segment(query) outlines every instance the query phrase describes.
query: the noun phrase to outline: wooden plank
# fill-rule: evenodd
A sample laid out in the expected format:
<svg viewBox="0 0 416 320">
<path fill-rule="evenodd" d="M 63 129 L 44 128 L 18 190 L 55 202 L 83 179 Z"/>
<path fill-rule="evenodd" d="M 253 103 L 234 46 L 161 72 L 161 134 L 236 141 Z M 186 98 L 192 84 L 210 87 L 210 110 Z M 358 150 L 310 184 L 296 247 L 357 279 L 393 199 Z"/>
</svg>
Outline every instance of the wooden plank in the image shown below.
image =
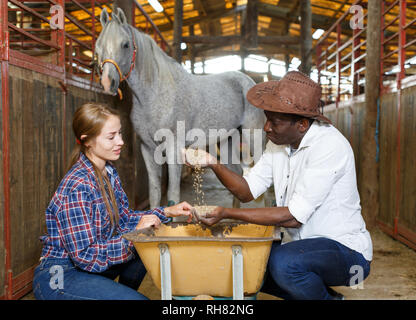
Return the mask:
<svg viewBox="0 0 416 320">
<path fill-rule="evenodd" d="M 299 68 L 300 71 L 308 75 L 310 74 L 312 63 L 312 55 L 310 54 L 312 47 L 312 19 L 311 0 L 301 0 L 299 4 L 301 21 L 300 22 L 300 36 L 301 34 L 300 46 L 301 64 Z"/>
<path fill-rule="evenodd" d="M 191 36 L 186 36 L 182 38 L 182 41 L 186 43 L 199 44 L 212 44 L 223 45 L 235 43 L 241 43 L 243 39 L 240 35 L 222 36 L 195 36 L 189 35 Z M 258 43 L 262 44 L 283 45 L 298 44 L 300 40 L 299 37 L 291 36 L 258 36 L 257 39 Z"/>
<path fill-rule="evenodd" d="M 10 124 L 10 208 L 10 214 L 11 264 L 12 271 L 20 269 L 24 259 L 23 253 L 25 242 L 24 244 L 22 222 L 24 221 L 23 208 L 23 162 L 21 161 L 23 158 L 23 93 L 31 89 L 27 81 L 22 79 L 21 70 L 10 67 L 10 86 L 9 90 L 10 112 L 9 118 Z"/>
<path fill-rule="evenodd" d="M 364 126 L 364 115 L 365 105 L 364 101 L 359 103 L 355 103 L 353 108 L 354 116 L 354 141 L 353 148 L 355 156 L 356 169 L 357 173 L 357 184 L 359 192 L 361 191 L 361 187 L 362 183 L 361 179 L 361 173 L 362 169 L 361 164 L 362 147 L 363 139 L 362 141 Z"/>
<path fill-rule="evenodd" d="M 396 93 L 382 95 L 380 107 L 380 164 L 379 168 L 380 184 L 379 193 L 380 205 L 379 220 L 388 226 L 394 226 L 395 204 L 395 191 L 396 187 L 395 183 L 396 179 L 396 142 L 397 132 L 396 128 L 397 118 L 397 102 Z"/>
<path fill-rule="evenodd" d="M 3 183 L 0 183 L 0 297 L 2 297 L 5 293 L 4 289 L 5 285 L 5 243 L 4 238 L 5 240 L 4 215 L 4 200 Z M 2 111 L 3 109 L 2 85 L 1 67 L 0 69 L 0 107 Z M 0 169 L 0 181 L 3 182 L 3 167 L 1 164 Z M 0 132 L 2 132 L 2 125 L 3 123 L 2 114 L 0 111 Z M 3 145 L 1 140 L 0 142 L 0 152 L 1 158 L 3 155 Z M 0 67 L 2 63 L 8 63 L 6 62 L 0 62 Z"/>
<path fill-rule="evenodd" d="M 257 4 L 258 6 L 257 0 L 247 0 L 246 16 L 245 25 L 242 26 L 244 31 L 244 39 L 245 47 L 250 48 L 256 48 L 258 45 L 258 32 L 257 34 L 258 26 L 258 9 Z"/>
<path fill-rule="evenodd" d="M 11 136 L 12 147 L 11 154 L 12 190 L 11 196 L 13 200 L 11 209 L 12 235 L 12 267 L 13 275 L 20 274 L 37 263 L 40 254 L 41 244 L 38 237 L 45 233 L 44 222 L 44 213 L 51 196 L 55 190 L 57 177 L 61 172 L 60 149 L 62 145 L 59 141 L 60 134 L 54 128 L 60 117 L 58 103 L 61 90 L 52 78 L 13 66 L 12 70 L 13 90 L 16 94 L 11 93 L 13 110 L 10 117 L 12 131 Z M 53 162 L 56 170 L 48 170 L 49 162 Z"/>
<path fill-rule="evenodd" d="M 23 169 L 22 194 L 22 210 L 21 214 L 23 218 L 20 222 L 19 230 L 16 230 L 23 241 L 20 251 L 22 254 L 22 262 L 13 268 L 14 274 L 19 274 L 32 266 L 32 262 L 37 260 L 34 256 L 34 250 L 38 257 L 40 253 L 36 249 L 40 248 L 38 241 L 30 241 L 31 235 L 38 230 L 32 226 L 37 226 L 39 214 L 35 214 L 39 209 L 37 201 L 40 185 L 35 182 L 39 182 L 39 173 L 36 169 L 36 158 L 38 153 L 37 146 L 39 143 L 35 137 L 39 137 L 39 133 L 35 131 L 35 114 L 39 113 L 38 106 L 33 104 L 32 97 L 35 96 L 39 99 L 42 95 L 41 87 L 29 80 L 27 81 L 20 79 L 17 81 L 23 81 L 22 89 L 25 94 L 21 94 L 22 97 L 21 102 L 22 103 L 19 107 L 23 109 L 22 116 L 22 145 L 23 149 L 21 161 Z M 28 76 L 32 76 L 32 72 L 25 71 Z"/>
<path fill-rule="evenodd" d="M 365 96 L 366 106 L 364 116 L 365 120 L 364 135 L 365 144 L 362 145 L 363 151 L 361 156 L 362 166 L 362 195 L 361 202 L 363 215 L 369 227 L 376 226 L 376 219 L 379 212 L 379 189 L 378 164 L 375 160 L 377 148 L 374 139 L 377 117 L 377 103 L 380 93 L 379 87 L 380 83 L 380 19 L 381 15 L 379 2 L 375 0 L 368 0 L 368 17 L 366 39 L 368 45 L 367 48 L 365 90 Z"/>
<path fill-rule="evenodd" d="M 416 161 L 414 155 L 414 150 L 416 150 L 416 113 L 415 111 L 416 87 L 410 87 L 402 91 L 402 111 L 401 142 L 401 201 L 399 223 L 411 231 L 416 232 L 416 196 Z"/>
<path fill-rule="evenodd" d="M 181 47 L 182 37 L 183 15 L 183 0 L 177 0 L 175 1 L 174 10 L 174 28 L 173 33 L 174 31 L 173 46 L 173 58 L 180 63 L 182 62 L 182 52 Z"/>
</svg>

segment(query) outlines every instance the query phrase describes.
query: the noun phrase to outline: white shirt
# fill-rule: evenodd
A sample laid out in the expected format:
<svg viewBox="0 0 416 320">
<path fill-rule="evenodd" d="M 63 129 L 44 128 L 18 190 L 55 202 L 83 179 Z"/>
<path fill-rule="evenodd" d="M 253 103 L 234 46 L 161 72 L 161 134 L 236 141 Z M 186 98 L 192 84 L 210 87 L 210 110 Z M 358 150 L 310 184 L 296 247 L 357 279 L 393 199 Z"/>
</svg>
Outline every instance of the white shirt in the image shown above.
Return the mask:
<svg viewBox="0 0 416 320">
<path fill-rule="evenodd" d="M 290 145 L 276 145 L 269 140 L 262 156 L 252 169 L 244 176 L 255 199 L 262 194 L 273 184 L 276 198 L 276 205 L 287 207 L 292 215 L 303 225 L 299 228 L 286 228 L 293 240 L 321 237 L 332 239 L 362 254 L 366 260 L 371 261 L 373 252 L 371 238 L 361 214 L 360 198 L 357 188 L 354 156 L 350 144 L 336 128 L 330 125 L 314 121 L 312 125 L 303 138 L 297 150 L 290 155 Z"/>
</svg>

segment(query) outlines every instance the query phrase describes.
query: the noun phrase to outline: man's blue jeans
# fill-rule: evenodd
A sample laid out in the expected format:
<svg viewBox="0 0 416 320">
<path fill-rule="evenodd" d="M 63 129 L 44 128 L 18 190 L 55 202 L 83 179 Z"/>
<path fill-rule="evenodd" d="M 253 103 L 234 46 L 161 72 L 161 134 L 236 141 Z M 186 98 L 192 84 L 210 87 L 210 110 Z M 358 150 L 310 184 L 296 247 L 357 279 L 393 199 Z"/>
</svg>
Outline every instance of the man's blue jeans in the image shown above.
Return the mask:
<svg viewBox="0 0 416 320">
<path fill-rule="evenodd" d="M 347 247 L 336 241 L 325 238 L 313 238 L 294 241 L 281 245 L 278 243 L 273 243 L 271 251 L 264 283 L 260 291 L 285 299 L 316 300 L 330 300 L 335 298 L 328 293 L 328 286 L 346 286 L 355 285 L 364 280 L 368 275 L 370 271 L 370 262 L 365 259 L 362 254 L 355 251 Z"/>
<path fill-rule="evenodd" d="M 69 258 L 62 259 L 58 258 L 45 258 L 41 262 L 35 269 L 33 283 L 33 290 L 36 299 L 41 300 L 148 300 L 145 296 L 136 291 L 146 274 L 146 270 L 137 253 L 135 253 L 135 258 L 125 263 L 113 266 L 107 270 L 101 273 L 90 273 L 77 268 Z M 113 281 L 119 275 L 118 282 Z"/>
</svg>

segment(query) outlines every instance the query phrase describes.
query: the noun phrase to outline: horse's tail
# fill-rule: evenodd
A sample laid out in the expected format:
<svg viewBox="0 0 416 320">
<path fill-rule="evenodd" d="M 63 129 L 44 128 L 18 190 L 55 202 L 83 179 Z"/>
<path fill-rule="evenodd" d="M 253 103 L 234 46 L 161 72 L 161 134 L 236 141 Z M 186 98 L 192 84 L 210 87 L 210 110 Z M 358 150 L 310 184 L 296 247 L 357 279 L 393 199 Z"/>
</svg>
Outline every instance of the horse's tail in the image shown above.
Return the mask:
<svg viewBox="0 0 416 320">
<path fill-rule="evenodd" d="M 244 117 L 242 123 L 242 130 L 243 156 L 247 157 L 243 163 L 247 165 L 251 161 L 257 162 L 265 147 L 265 139 L 266 137 L 263 128 L 266 118 L 263 110 L 255 107 L 247 101 L 247 92 L 256 84 L 254 80 L 245 74 L 242 83 L 242 91 L 244 98 L 243 100 L 244 104 Z M 250 152 L 251 159 L 248 158 L 248 152 Z"/>
</svg>

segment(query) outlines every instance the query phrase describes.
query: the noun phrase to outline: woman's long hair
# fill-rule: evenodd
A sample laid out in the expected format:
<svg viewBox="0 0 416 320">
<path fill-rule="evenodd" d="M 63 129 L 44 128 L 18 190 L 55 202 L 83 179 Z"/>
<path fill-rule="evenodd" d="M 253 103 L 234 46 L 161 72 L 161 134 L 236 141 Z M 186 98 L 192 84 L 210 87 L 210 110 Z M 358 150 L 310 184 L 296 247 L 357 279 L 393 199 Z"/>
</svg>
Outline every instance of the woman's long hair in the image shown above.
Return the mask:
<svg viewBox="0 0 416 320">
<path fill-rule="evenodd" d="M 100 134 L 103 127 L 109 116 L 113 115 L 119 117 L 120 117 L 119 113 L 105 104 L 94 102 L 90 102 L 83 105 L 75 111 L 72 125 L 74 134 L 77 140 L 77 143 L 71 155 L 69 168 L 71 168 L 79 159 L 81 152 L 88 157 L 88 148 L 84 143 L 93 140 Z M 99 170 L 91 159 L 89 159 L 93 167 L 97 179 L 101 194 L 104 200 L 106 208 L 110 216 L 111 223 L 115 231 L 119 221 L 119 212 L 113 189 L 107 176 L 102 174 L 101 170 Z M 104 183 L 107 185 L 110 202 L 107 196 Z M 81 139 L 81 138 L 84 134 L 87 138 Z"/>
</svg>

